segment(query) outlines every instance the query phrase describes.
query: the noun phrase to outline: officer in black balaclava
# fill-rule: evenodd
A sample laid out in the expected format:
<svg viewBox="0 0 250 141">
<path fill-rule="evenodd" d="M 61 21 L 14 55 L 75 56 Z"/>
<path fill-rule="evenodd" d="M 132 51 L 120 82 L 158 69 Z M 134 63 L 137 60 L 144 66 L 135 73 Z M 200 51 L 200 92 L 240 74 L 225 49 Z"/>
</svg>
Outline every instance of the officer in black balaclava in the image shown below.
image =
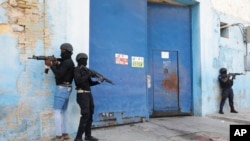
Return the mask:
<svg viewBox="0 0 250 141">
<path fill-rule="evenodd" d="M 81 110 L 81 115 L 77 133 L 76 137 L 74 141 L 84 141 L 82 140 L 82 136 L 85 132 L 85 140 L 97 141 L 98 139 L 92 136 L 91 133 L 91 129 L 93 118 L 92 118 L 94 111 L 94 106 L 93 97 L 91 93 L 91 86 L 97 85 L 103 82 L 103 79 L 101 78 L 100 77 L 98 81 L 94 81 L 90 78 L 95 76 L 89 72 L 86 68 L 88 58 L 87 54 L 83 53 L 79 53 L 76 57 L 76 60 L 78 64 L 74 71 L 74 79 L 76 87 L 77 95 L 77 103 L 78 103 Z"/>
<path fill-rule="evenodd" d="M 82 66 L 80 65 L 86 66 L 87 64 L 88 56 L 84 53 L 79 53 L 76 58 L 78 65 L 79 65 Z"/>
<path fill-rule="evenodd" d="M 227 69 L 225 68 L 221 68 L 219 72 L 220 72 L 219 77 L 218 77 L 221 89 L 221 99 L 219 112 L 220 114 L 224 114 L 223 109 L 223 107 L 227 98 L 229 99 L 229 105 L 231 109 L 231 113 L 239 113 L 235 110 L 234 105 L 233 99 L 234 95 L 232 87 L 233 85 L 233 78 L 228 74 L 227 73 Z"/>
<path fill-rule="evenodd" d="M 73 48 L 71 44 L 67 43 L 63 43 L 60 47 L 61 53 L 61 59 L 59 60 L 52 60 L 54 61 L 48 60 L 50 59 L 45 60 L 45 64 L 50 67 L 55 76 L 56 86 L 57 84 L 54 97 L 54 102 L 53 106 L 54 110 L 54 114 L 56 130 L 56 137 L 51 140 L 56 141 L 60 141 L 64 140 L 69 139 L 69 135 L 67 131 L 67 125 L 68 125 L 66 113 L 68 105 L 69 97 L 71 93 L 72 89 L 72 85 L 74 69 L 74 63 L 71 57 L 73 53 Z"/>
<path fill-rule="evenodd" d="M 60 46 L 61 52 L 61 57 L 63 60 L 71 58 L 72 53 L 73 55 L 73 50 L 72 45 L 68 43 L 65 43 Z"/>
</svg>

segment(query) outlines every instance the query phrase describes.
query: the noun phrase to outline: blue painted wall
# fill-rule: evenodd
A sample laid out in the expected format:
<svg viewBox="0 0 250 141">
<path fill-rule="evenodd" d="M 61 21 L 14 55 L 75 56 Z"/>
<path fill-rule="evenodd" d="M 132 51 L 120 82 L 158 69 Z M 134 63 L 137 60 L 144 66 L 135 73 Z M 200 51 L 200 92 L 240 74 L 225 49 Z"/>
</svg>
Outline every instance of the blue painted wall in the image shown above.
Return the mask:
<svg viewBox="0 0 250 141">
<path fill-rule="evenodd" d="M 192 32 L 191 38 L 192 38 L 192 60 L 192 82 L 193 86 L 192 89 L 193 93 L 192 94 L 193 114 L 196 115 L 201 115 L 202 112 L 201 111 L 202 107 L 200 106 L 202 105 L 201 100 L 202 95 L 201 92 L 201 86 L 200 88 L 201 82 L 201 58 L 200 49 L 201 45 L 200 40 L 200 30 L 201 26 L 199 22 L 200 20 L 199 14 L 200 10 L 200 8 L 199 4 L 196 4 L 191 7 L 192 10 L 191 11 L 192 22 L 191 26 Z"/>
<path fill-rule="evenodd" d="M 4 51 L 0 51 L 1 66 L 0 73 L 0 139 L 1 141 L 10 140 L 43 140 L 41 139 L 48 140 L 55 135 L 55 130 L 52 105 L 53 105 L 53 98 L 55 87 L 54 76 L 50 70 L 48 74 L 44 74 L 44 61 L 28 60 L 27 58 L 33 55 L 54 55 L 59 57 L 60 51 L 60 45 L 65 42 L 70 42 L 74 48 L 74 53 L 73 58 L 74 60 L 77 52 L 88 51 L 88 42 L 85 41 L 89 38 L 79 40 L 79 38 L 88 35 L 88 27 L 81 27 L 80 23 L 88 22 L 88 14 L 89 6 L 87 1 L 62 1 L 56 0 L 52 1 L 47 1 L 45 3 L 39 1 L 26 3 L 28 10 L 24 13 L 18 10 L 20 5 L 15 6 L 5 1 L 0 1 L 0 49 Z M 80 115 L 80 111 L 75 98 L 75 90 L 73 90 L 70 100 L 69 106 L 68 117 L 72 119 L 69 123 L 69 133 L 74 135 L 78 125 Z M 79 37 L 75 37 L 74 31 L 76 27 L 81 29 L 83 31 L 77 34 Z M 87 9 L 87 13 L 83 7 L 76 8 L 75 3 L 78 5 L 86 5 Z M 83 12 L 81 19 L 76 18 L 79 12 Z M 71 6 L 67 4 L 71 2 Z M 18 23 L 14 21 L 18 19 Z"/>
</svg>

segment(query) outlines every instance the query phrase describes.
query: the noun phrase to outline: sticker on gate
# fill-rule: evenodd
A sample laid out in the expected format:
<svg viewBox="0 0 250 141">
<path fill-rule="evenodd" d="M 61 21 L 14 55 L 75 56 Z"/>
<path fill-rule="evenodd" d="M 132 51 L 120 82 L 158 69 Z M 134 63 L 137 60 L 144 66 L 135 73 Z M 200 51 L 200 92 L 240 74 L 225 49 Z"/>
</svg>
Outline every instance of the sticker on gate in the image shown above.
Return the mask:
<svg viewBox="0 0 250 141">
<path fill-rule="evenodd" d="M 128 55 L 122 54 L 121 54 L 116 53 L 115 56 L 115 63 L 117 64 L 124 65 L 128 65 Z"/>
</svg>

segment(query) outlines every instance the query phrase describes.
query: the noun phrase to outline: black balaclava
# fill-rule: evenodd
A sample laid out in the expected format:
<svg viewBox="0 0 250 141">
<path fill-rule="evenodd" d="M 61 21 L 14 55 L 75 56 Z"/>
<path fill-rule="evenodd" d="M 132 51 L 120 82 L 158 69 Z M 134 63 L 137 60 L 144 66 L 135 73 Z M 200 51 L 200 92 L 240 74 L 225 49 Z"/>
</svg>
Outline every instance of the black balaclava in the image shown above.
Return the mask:
<svg viewBox="0 0 250 141">
<path fill-rule="evenodd" d="M 87 64 L 87 58 L 82 58 L 78 60 L 78 65 L 81 66 L 81 65 L 86 66 Z"/>
<path fill-rule="evenodd" d="M 61 55 L 60 55 L 63 60 L 71 58 L 72 52 L 70 52 L 66 50 L 61 50 Z"/>
<path fill-rule="evenodd" d="M 220 69 L 220 74 L 224 74 L 223 75 L 227 74 L 227 69 L 223 68 Z"/>
</svg>

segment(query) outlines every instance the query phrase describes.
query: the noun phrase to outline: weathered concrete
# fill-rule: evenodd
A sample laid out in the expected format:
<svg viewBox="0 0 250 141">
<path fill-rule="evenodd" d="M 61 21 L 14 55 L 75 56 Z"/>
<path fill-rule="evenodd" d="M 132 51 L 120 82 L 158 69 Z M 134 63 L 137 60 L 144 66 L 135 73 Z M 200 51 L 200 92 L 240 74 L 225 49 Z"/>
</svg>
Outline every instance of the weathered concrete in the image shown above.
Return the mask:
<svg viewBox="0 0 250 141">
<path fill-rule="evenodd" d="M 237 114 L 230 113 L 225 111 L 225 114 L 223 115 L 217 113 L 203 117 L 190 116 L 180 117 L 155 118 L 153 118 L 148 122 L 132 124 L 127 125 L 104 128 L 99 128 L 91 130 L 94 136 L 100 139 L 100 141 L 229 141 L 229 129 L 230 125 L 243 124 L 250 124 L 250 110 L 241 111 Z M 71 139 L 68 141 L 73 141 L 75 135 L 71 135 Z M 49 138 L 42 140 L 45 141 L 49 141 Z"/>
</svg>

